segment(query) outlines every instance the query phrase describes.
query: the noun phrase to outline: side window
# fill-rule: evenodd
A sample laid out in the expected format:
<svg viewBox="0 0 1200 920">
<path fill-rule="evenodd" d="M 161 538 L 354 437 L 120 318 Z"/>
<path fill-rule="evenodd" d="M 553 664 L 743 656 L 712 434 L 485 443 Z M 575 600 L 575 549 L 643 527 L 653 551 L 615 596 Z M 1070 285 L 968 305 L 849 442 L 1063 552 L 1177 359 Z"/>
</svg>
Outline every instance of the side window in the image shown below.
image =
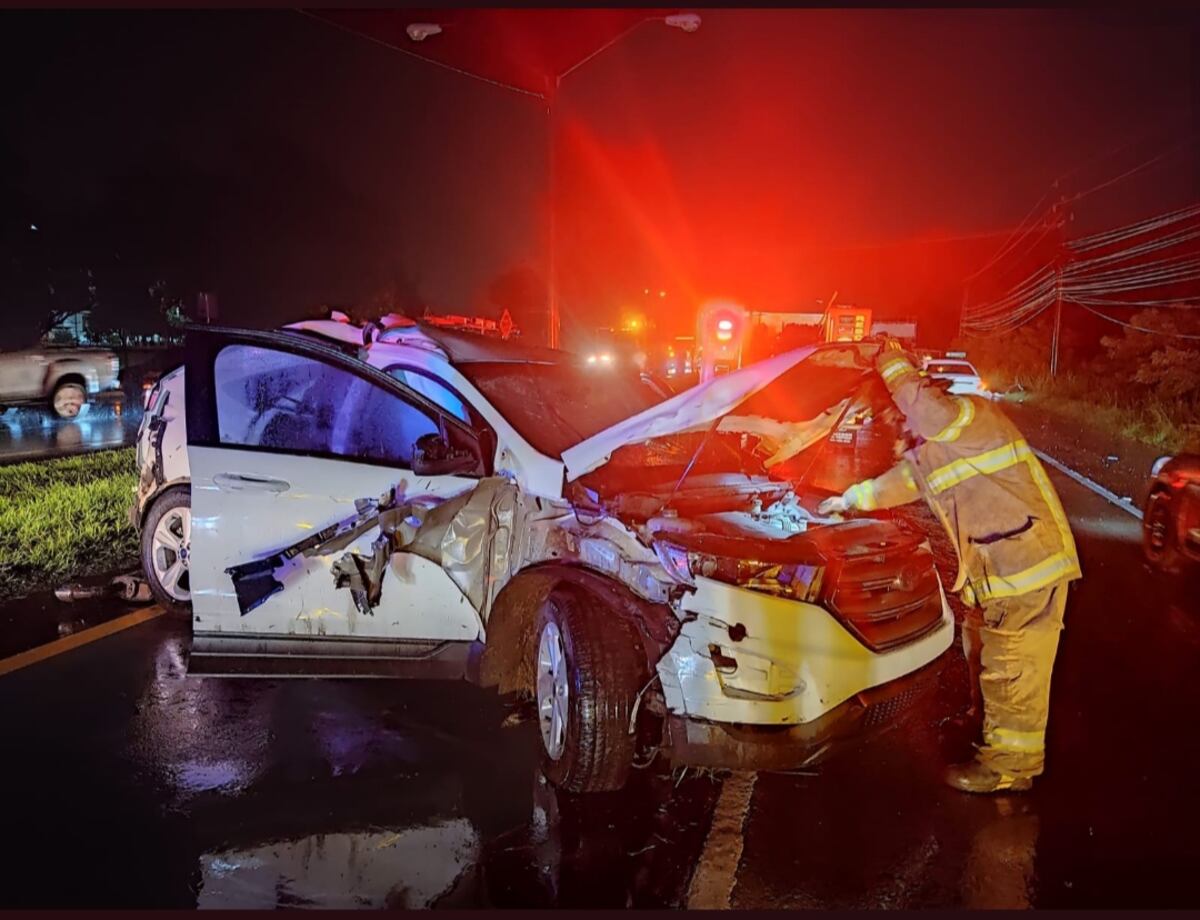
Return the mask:
<svg viewBox="0 0 1200 920">
<path fill-rule="evenodd" d="M 231 344 L 220 351 L 214 365 L 219 442 L 226 445 L 250 446 L 375 461 L 411 467 L 414 443 L 420 436 L 438 432 L 438 421 L 396 395 L 346 370 L 317 359 L 257 346 Z"/>
<path fill-rule="evenodd" d="M 441 382 L 430 376 L 401 367 L 393 367 L 388 369 L 388 374 L 427 398 L 452 416 L 469 425 L 473 422 L 467 407 L 461 398 Z"/>
</svg>

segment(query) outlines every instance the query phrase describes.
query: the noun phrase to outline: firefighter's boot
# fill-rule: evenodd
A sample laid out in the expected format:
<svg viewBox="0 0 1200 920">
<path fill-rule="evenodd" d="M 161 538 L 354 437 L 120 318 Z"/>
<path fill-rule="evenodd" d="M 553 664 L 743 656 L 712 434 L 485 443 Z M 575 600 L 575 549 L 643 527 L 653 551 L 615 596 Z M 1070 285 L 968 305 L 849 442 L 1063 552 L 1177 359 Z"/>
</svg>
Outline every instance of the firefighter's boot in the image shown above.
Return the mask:
<svg viewBox="0 0 1200 920">
<path fill-rule="evenodd" d="M 1032 777 L 1016 777 L 996 771 L 977 761 L 971 761 L 963 764 L 953 765 L 946 769 L 944 776 L 946 784 L 960 791 L 982 794 L 1005 792 L 1019 792 L 1028 791 L 1032 786 Z"/>
</svg>

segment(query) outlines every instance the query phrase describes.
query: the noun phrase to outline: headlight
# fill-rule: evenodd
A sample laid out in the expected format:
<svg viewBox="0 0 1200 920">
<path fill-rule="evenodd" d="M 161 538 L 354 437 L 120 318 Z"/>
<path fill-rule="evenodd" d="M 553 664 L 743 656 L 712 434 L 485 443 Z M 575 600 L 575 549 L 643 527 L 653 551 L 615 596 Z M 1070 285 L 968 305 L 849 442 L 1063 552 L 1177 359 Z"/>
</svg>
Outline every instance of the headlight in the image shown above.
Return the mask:
<svg viewBox="0 0 1200 920">
<path fill-rule="evenodd" d="M 662 540 L 654 542 L 655 552 L 664 568 L 673 580 L 683 584 L 694 585 L 696 575 L 756 591 L 798 600 L 815 601 L 820 594 L 824 576 L 824 566 L 800 563 L 774 563 L 745 558 L 726 557 L 686 549 Z"/>
<path fill-rule="evenodd" d="M 1158 458 L 1152 465 L 1150 474 L 1152 477 L 1156 477 L 1167 463 L 1173 459 L 1169 454 Z"/>
<path fill-rule="evenodd" d="M 680 547 L 658 540 L 654 545 L 655 553 L 669 576 L 674 580 L 683 584 L 694 585 L 689 562 L 689 553 Z"/>
</svg>

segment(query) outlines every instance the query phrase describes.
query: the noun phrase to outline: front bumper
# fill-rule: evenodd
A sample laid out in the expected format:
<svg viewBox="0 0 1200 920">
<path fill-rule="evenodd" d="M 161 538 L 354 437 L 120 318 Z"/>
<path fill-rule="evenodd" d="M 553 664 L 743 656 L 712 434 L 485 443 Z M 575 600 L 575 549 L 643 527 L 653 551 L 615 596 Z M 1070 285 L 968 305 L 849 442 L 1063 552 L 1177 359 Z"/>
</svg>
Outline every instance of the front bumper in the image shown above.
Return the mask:
<svg viewBox="0 0 1200 920">
<path fill-rule="evenodd" d="M 955 621 L 942 592 L 942 618 L 932 630 L 898 647 L 874 652 L 852 635 L 833 615 L 819 605 L 771 596 L 698 576 L 695 591 L 682 600 L 685 617 L 678 635 L 657 666 L 668 714 L 718 725 L 758 726 L 774 730 L 809 725 L 831 714 L 837 707 L 860 694 L 889 685 L 937 660 L 953 643 Z"/>
<path fill-rule="evenodd" d="M 944 655 L 924 667 L 887 684 L 858 694 L 811 722 L 786 726 L 755 726 L 723 724 L 675 715 L 668 716 L 664 729 L 663 754 L 675 765 L 737 770 L 784 771 L 814 766 L 839 753 L 930 713 L 945 661 Z"/>
</svg>

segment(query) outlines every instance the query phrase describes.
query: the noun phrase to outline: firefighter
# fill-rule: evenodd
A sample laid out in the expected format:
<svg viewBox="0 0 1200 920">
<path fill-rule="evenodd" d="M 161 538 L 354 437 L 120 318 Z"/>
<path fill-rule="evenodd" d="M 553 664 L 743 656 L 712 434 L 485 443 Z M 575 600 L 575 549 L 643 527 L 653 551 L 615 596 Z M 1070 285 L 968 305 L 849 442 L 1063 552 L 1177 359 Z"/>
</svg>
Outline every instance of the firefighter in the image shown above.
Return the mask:
<svg viewBox="0 0 1200 920">
<path fill-rule="evenodd" d="M 944 780 L 955 789 L 980 793 L 1027 790 L 1042 770 L 1052 668 L 1061 631 L 1069 582 L 1081 576 L 1076 548 L 1064 510 L 1042 466 L 1018 430 L 991 401 L 975 396 L 953 396 L 921 373 L 895 340 L 885 340 L 875 364 L 917 443 L 886 474 L 853 485 L 820 505 L 821 514 L 893 507 L 924 498 L 950 536 L 958 557 L 958 575 L 952 590 L 960 592 L 970 612 L 963 626 L 963 644 L 970 661 L 977 646 L 978 685 L 984 703 L 983 740 L 973 761 L 949 767 Z"/>
</svg>

